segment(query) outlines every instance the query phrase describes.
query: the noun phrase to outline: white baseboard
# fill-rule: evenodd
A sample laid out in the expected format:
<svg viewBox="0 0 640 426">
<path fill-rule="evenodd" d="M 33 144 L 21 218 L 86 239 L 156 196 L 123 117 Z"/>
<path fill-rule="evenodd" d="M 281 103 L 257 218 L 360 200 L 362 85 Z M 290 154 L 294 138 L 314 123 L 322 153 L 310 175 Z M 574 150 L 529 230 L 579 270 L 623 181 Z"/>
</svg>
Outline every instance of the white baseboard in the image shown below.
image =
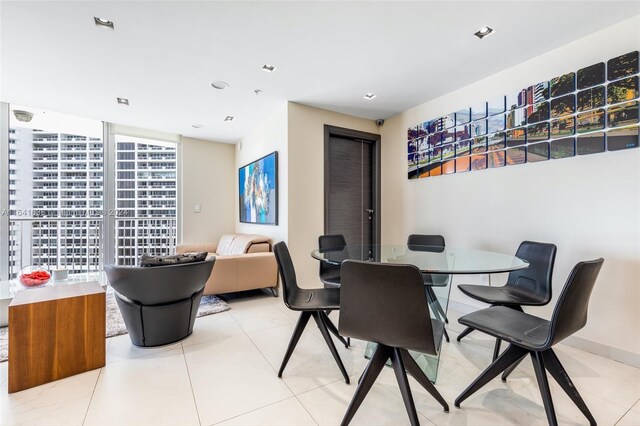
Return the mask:
<svg viewBox="0 0 640 426">
<path fill-rule="evenodd" d="M 571 336 L 562 342 L 569 346 L 597 355 L 610 359 L 638 368 L 640 368 L 640 354 L 628 351 L 579 337 L 575 336 Z M 449 300 L 449 308 L 461 313 L 466 314 L 477 310 L 479 308 L 453 300 Z"/>
</svg>

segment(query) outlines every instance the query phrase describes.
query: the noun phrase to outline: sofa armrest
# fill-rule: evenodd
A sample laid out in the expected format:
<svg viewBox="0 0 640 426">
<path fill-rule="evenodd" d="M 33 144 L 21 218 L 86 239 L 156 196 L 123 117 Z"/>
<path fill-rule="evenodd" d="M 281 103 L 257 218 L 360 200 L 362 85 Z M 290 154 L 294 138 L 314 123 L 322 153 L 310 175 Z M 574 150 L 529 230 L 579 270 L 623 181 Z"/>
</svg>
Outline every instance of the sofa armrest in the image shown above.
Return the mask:
<svg viewBox="0 0 640 426">
<path fill-rule="evenodd" d="M 247 253 L 253 253 L 270 252 L 272 251 L 272 247 L 270 242 L 261 242 L 257 243 L 251 243 L 248 248 L 246 252 Z"/>
<path fill-rule="evenodd" d="M 183 244 L 177 245 L 176 249 L 176 253 L 181 254 L 179 253 L 196 252 L 202 252 L 215 253 L 217 248 L 217 243 L 201 243 L 197 244 Z"/>
</svg>

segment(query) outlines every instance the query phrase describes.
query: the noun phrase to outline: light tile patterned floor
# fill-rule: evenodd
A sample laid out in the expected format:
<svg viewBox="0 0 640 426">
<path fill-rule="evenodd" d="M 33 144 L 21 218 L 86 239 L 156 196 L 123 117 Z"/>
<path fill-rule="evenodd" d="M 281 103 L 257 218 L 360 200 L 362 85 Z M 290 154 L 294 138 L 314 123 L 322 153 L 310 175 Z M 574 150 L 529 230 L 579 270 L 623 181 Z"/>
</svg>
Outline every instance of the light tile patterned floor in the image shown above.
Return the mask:
<svg viewBox="0 0 640 426">
<path fill-rule="evenodd" d="M 153 349 L 142 349 L 131 346 L 128 335 L 107 339 L 107 367 L 11 395 L 7 394 L 7 363 L 0 363 L 0 424 L 5 425 L 213 425 L 338 425 L 355 389 L 355 383 L 366 364 L 363 342 L 356 341 L 350 350 L 336 344 L 352 382 L 346 385 L 315 325 L 310 322 L 281 380 L 276 374 L 297 318 L 279 299 L 264 295 L 232 299 L 230 311 L 197 319 L 194 334 L 181 343 Z M 530 362 L 523 362 L 506 384 L 496 379 L 457 408 L 453 406 L 454 399 L 490 361 L 494 341 L 476 331 L 459 343 L 454 338 L 462 329 L 456 320 L 456 312 L 450 312 L 449 331 L 453 341 L 443 346 L 440 374 L 436 386 L 450 404 L 451 412 L 447 414 L 416 382 L 409 379 L 422 425 L 545 425 L 546 418 Z M 600 425 L 640 425 L 640 369 L 559 344 L 556 351 Z M 393 371 L 385 369 L 351 424 L 392 425 L 409 424 Z M 557 385 L 551 380 L 554 400 L 559 422 L 564 425 L 587 424 L 586 420 Z"/>
</svg>

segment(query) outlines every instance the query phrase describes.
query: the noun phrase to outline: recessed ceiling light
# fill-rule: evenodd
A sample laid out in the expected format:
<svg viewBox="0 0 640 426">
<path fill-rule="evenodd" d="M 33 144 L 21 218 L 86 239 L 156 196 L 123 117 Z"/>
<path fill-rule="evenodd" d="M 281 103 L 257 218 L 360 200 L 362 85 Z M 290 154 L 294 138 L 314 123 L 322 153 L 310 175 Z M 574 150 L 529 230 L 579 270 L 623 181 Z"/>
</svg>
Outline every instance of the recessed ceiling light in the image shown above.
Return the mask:
<svg viewBox="0 0 640 426">
<path fill-rule="evenodd" d="M 266 72 L 273 73 L 275 71 L 276 67 L 274 65 L 270 65 L 266 64 L 264 66 L 263 64 L 262 70 Z"/>
<path fill-rule="evenodd" d="M 374 99 L 377 95 L 372 93 L 368 93 L 364 95 L 364 98 L 368 100 L 370 100 Z"/>
<path fill-rule="evenodd" d="M 129 105 L 129 100 L 125 98 L 123 98 L 117 97 L 117 100 L 118 104 L 127 105 Z"/>
<path fill-rule="evenodd" d="M 205 126 L 202 124 L 192 124 L 192 127 L 198 129 L 202 128 L 203 127 Z"/>
<path fill-rule="evenodd" d="M 474 35 L 480 39 L 481 39 L 489 35 L 495 31 L 491 28 L 487 26 L 485 26 L 476 32 Z"/>
<path fill-rule="evenodd" d="M 223 90 L 231 86 L 227 83 L 223 81 L 215 81 L 210 85 L 214 88 L 219 90 Z"/>
<path fill-rule="evenodd" d="M 114 24 L 112 21 L 97 17 L 94 17 L 94 21 L 96 26 L 105 27 L 105 28 L 114 29 Z"/>
<path fill-rule="evenodd" d="M 234 117 L 232 116 L 225 116 L 227 117 L 223 120 L 226 122 L 230 122 L 234 120 Z"/>
</svg>

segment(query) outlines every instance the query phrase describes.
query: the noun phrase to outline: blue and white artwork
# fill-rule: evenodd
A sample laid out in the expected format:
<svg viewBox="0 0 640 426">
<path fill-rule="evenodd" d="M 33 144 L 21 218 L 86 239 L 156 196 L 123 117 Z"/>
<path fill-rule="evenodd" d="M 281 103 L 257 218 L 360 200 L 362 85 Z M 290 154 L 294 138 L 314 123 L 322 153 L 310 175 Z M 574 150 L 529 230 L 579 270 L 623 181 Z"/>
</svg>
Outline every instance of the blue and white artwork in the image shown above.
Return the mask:
<svg viewBox="0 0 640 426">
<path fill-rule="evenodd" d="M 239 198 L 240 222 L 248 223 L 277 225 L 278 220 L 277 207 L 278 209 L 277 166 L 277 151 L 270 154 L 247 165 L 239 169 Z"/>
</svg>

